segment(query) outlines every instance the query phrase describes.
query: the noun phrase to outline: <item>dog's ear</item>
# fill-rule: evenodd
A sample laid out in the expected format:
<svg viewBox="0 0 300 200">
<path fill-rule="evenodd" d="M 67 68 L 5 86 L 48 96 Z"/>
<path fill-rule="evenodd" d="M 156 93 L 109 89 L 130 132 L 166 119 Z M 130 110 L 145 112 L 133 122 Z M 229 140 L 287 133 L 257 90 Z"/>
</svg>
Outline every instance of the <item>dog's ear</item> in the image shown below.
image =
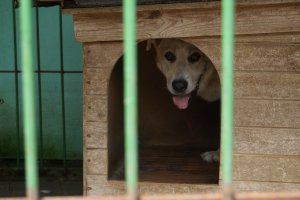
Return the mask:
<svg viewBox="0 0 300 200">
<path fill-rule="evenodd" d="M 151 48 L 153 44 L 155 50 L 156 50 L 161 40 L 162 39 L 148 39 L 147 42 L 146 50 L 149 51 Z"/>
</svg>

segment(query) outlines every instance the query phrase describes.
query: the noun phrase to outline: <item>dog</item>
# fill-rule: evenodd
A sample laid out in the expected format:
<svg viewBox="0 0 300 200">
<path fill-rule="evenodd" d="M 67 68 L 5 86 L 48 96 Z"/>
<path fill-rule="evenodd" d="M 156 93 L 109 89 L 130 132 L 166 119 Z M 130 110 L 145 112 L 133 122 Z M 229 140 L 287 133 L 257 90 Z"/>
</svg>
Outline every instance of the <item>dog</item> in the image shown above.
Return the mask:
<svg viewBox="0 0 300 200">
<path fill-rule="evenodd" d="M 166 79 L 167 88 L 172 95 L 173 103 L 180 109 L 186 109 L 193 94 L 200 97 L 209 102 L 220 100 L 220 80 L 217 72 L 209 58 L 195 46 L 182 40 L 176 39 L 151 39 L 147 41 L 147 51 L 153 46 L 156 53 L 156 62 L 157 66 Z M 219 150 L 206 152 L 200 155 L 202 159 L 207 162 L 219 162 L 220 152 Z"/>
</svg>

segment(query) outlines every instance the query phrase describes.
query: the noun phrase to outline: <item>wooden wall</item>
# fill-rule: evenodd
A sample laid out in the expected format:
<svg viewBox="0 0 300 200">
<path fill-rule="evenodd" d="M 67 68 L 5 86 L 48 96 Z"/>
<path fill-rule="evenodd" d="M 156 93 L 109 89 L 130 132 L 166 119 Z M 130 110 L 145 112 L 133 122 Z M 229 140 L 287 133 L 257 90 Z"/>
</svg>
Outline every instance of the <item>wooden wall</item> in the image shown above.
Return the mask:
<svg viewBox="0 0 300 200">
<path fill-rule="evenodd" d="M 291 191 L 300 189 L 300 78 L 300 3 L 296 1 L 258 1 L 238 1 L 236 15 L 235 86 L 235 118 L 234 167 L 234 182 L 236 190 L 272 191 L 285 190 Z M 85 143 L 85 191 L 87 195 L 98 194 L 116 194 L 124 192 L 123 182 L 107 181 L 107 89 L 108 79 L 115 63 L 122 53 L 122 36 L 121 13 L 119 8 L 104 8 L 92 9 L 73 10 L 76 35 L 77 39 L 84 43 L 84 121 Z M 139 6 L 138 11 L 138 39 L 179 37 L 195 45 L 209 56 L 221 75 L 220 60 L 220 8 L 218 3 L 195 3 L 193 4 L 182 4 L 147 6 Z M 177 192 L 213 191 L 218 190 L 218 185 L 195 185 L 173 184 L 141 183 L 141 191 L 150 193 Z"/>
</svg>

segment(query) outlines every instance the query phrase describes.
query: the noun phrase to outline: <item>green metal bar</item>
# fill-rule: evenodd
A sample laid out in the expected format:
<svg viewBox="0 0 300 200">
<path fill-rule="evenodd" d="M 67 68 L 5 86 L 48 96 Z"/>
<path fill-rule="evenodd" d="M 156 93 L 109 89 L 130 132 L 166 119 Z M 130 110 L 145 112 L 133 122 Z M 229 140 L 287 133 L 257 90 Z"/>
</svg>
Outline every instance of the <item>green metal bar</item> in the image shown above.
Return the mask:
<svg viewBox="0 0 300 200">
<path fill-rule="evenodd" d="M 66 118 L 65 99 L 65 74 L 63 73 L 64 69 L 64 65 L 63 46 L 63 34 L 62 15 L 62 11 L 60 7 L 59 9 L 59 20 L 60 38 L 60 68 L 62 72 L 60 78 L 61 76 L 61 92 L 62 110 L 62 122 L 63 134 L 62 138 L 63 140 L 63 165 L 64 173 L 66 173 L 67 169 L 67 149 L 66 130 Z"/>
<path fill-rule="evenodd" d="M 22 0 L 20 3 L 20 21 L 21 39 L 20 37 L 21 45 L 21 64 L 23 71 L 22 75 L 23 97 L 24 112 L 23 116 L 24 124 L 25 155 L 26 181 L 26 192 L 28 198 L 34 200 L 38 199 L 38 178 L 37 155 L 37 144 L 35 116 L 35 103 L 34 80 L 34 70 L 33 68 L 35 59 L 34 50 L 33 28 L 32 23 L 33 19 L 31 11 L 32 4 L 32 0 Z"/>
<path fill-rule="evenodd" d="M 13 12 L 13 26 L 14 48 L 14 61 L 15 65 L 14 67 L 15 73 L 14 71 L 15 79 L 15 83 L 16 101 L 16 123 L 17 141 L 17 169 L 20 170 L 21 168 L 21 161 L 20 163 L 21 157 L 21 144 L 20 125 L 20 119 L 19 114 L 20 116 L 19 97 L 19 76 L 17 72 L 18 70 L 17 48 L 17 44 L 16 23 L 16 13 L 13 2 L 11 5 L 11 8 Z"/>
<path fill-rule="evenodd" d="M 125 165 L 126 171 L 125 171 L 127 187 L 128 198 L 132 200 L 137 199 L 138 175 L 138 168 L 137 127 L 137 60 L 136 53 L 137 55 L 136 44 L 136 0 L 123 0 L 123 12 L 124 36 L 124 71 L 124 91 L 125 125 Z"/>
<path fill-rule="evenodd" d="M 233 143 L 232 135 L 233 129 L 233 114 L 234 92 L 234 80 L 233 82 L 234 74 L 234 23 L 234 14 L 235 10 L 234 7 L 235 3 L 234 0 L 223 0 L 222 3 L 222 97 L 221 124 L 222 136 L 221 147 L 222 169 L 223 183 L 225 193 L 231 193 L 232 174 L 233 156 L 232 157 L 233 149 L 232 145 Z"/>
</svg>

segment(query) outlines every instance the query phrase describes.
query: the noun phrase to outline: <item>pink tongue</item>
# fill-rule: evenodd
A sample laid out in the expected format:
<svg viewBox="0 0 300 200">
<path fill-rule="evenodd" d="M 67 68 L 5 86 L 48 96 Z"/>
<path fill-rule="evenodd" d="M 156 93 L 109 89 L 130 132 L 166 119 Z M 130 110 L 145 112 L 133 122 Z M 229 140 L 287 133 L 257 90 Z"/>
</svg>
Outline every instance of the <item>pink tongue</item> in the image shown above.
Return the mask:
<svg viewBox="0 0 300 200">
<path fill-rule="evenodd" d="M 188 103 L 189 101 L 190 95 L 187 95 L 183 96 L 173 96 L 173 101 L 176 106 L 180 109 L 186 109 L 188 107 Z"/>
</svg>

